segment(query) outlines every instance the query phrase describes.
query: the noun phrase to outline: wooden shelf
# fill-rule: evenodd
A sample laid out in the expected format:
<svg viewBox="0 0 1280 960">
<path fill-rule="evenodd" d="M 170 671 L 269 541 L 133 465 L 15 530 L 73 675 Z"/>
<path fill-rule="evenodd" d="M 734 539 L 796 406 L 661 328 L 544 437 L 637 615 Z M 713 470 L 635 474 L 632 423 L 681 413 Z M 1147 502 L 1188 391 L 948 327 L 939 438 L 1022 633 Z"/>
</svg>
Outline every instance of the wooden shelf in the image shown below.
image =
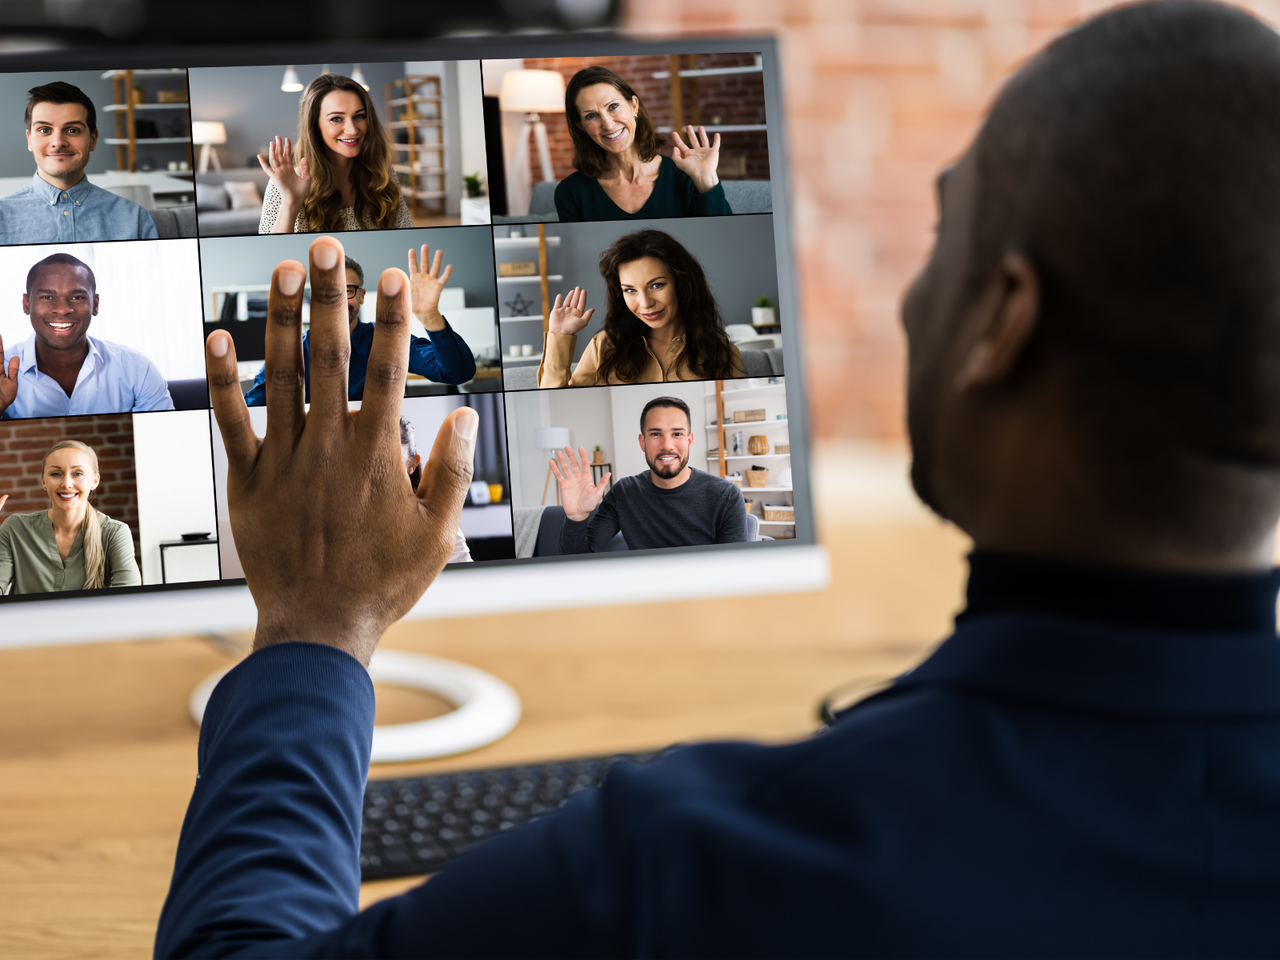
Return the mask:
<svg viewBox="0 0 1280 960">
<path fill-rule="evenodd" d="M 537 274 L 532 275 L 517 277 L 497 277 L 495 281 L 499 284 L 506 284 L 524 282 L 541 282 L 544 278 Z M 544 279 L 549 282 L 559 282 L 564 280 L 563 275 L 548 275 Z"/>
<path fill-rule="evenodd" d="M 681 70 L 678 75 L 682 78 L 694 78 L 754 73 L 762 73 L 762 65 L 758 64 L 753 66 L 710 68 L 702 68 L 686 70 Z M 653 79 L 669 79 L 671 75 L 670 71 L 659 71 L 652 74 Z"/>
<path fill-rule="evenodd" d="M 763 526 L 767 525 L 788 526 L 795 526 L 795 521 L 769 521 L 757 518 L 759 525 Z"/>
<path fill-rule="evenodd" d="M 499 317 L 499 323 L 509 323 L 531 321 L 541 321 L 545 318 L 539 315 L 533 315 L 531 316 L 503 317 Z"/>
<path fill-rule="evenodd" d="M 177 103 L 150 103 L 134 104 L 132 108 L 136 111 L 146 110 L 188 109 L 189 104 L 185 102 Z M 124 112 L 128 110 L 128 104 L 113 103 L 102 106 L 102 113 Z"/>
<path fill-rule="evenodd" d="M 394 98 L 387 101 L 389 106 L 406 106 L 412 103 L 442 103 L 444 98 L 437 96 L 422 96 L 413 95 L 406 97 Z"/>
<path fill-rule="evenodd" d="M 407 131 L 407 143 L 392 143 L 400 160 L 392 165 L 396 174 L 408 177 L 408 184 L 402 184 L 402 194 L 410 200 L 411 211 L 417 216 L 424 210 L 442 217 L 448 209 L 449 192 L 446 178 L 449 172 L 446 148 L 446 133 L 442 117 L 443 89 L 441 77 L 434 75 L 408 74 L 398 80 L 387 81 L 385 85 L 385 123 L 390 130 Z M 438 130 L 433 142 L 418 142 L 430 136 L 423 131 Z"/>
<path fill-rule="evenodd" d="M 761 455 L 726 455 L 725 460 L 748 460 L 771 459 L 789 459 L 791 454 L 763 454 Z M 719 457 L 710 455 L 705 458 L 709 461 L 718 461 Z"/>
<path fill-rule="evenodd" d="M 790 421 L 786 419 L 775 419 L 771 420 L 756 421 L 722 424 L 726 430 L 734 429 L 738 429 L 746 427 L 756 427 L 764 425 L 787 425 Z M 714 424 L 706 424 L 706 430 L 714 430 L 722 425 Z"/>
<path fill-rule="evenodd" d="M 496 237 L 492 240 L 495 249 L 527 247 L 531 247 L 536 249 L 539 245 L 539 237 Z M 545 246 L 559 246 L 561 238 L 557 236 L 550 236 L 545 238 Z"/>
<path fill-rule="evenodd" d="M 165 138 L 106 138 L 100 142 L 109 145 L 128 145 L 133 143 L 140 144 L 185 144 L 189 143 L 189 138 L 185 137 L 169 137 Z"/>
<path fill-rule="evenodd" d="M 424 176 L 429 175 L 443 175 L 446 171 L 444 167 L 435 166 L 429 167 L 423 167 L 410 164 L 398 164 L 393 164 L 393 170 L 399 173 L 415 174 Z"/>
<path fill-rule="evenodd" d="M 163 69 L 107 70 L 100 75 L 100 79 L 110 79 L 130 74 L 134 76 L 163 76 L 186 75 L 186 70 L 182 68 L 166 68 Z"/>
<path fill-rule="evenodd" d="M 725 402 L 729 402 L 735 397 L 740 396 L 744 397 L 764 393 L 770 393 L 785 392 L 785 383 L 778 383 L 749 388 L 724 389 L 722 394 Z M 708 399 L 715 399 L 714 387 L 711 392 L 705 393 L 704 397 Z"/>
<path fill-rule="evenodd" d="M 767 125 L 763 124 L 720 125 L 702 124 L 694 124 L 695 127 L 702 127 L 707 133 L 759 132 L 768 130 Z M 656 133 L 671 133 L 674 128 L 667 126 L 656 127 Z"/>
</svg>

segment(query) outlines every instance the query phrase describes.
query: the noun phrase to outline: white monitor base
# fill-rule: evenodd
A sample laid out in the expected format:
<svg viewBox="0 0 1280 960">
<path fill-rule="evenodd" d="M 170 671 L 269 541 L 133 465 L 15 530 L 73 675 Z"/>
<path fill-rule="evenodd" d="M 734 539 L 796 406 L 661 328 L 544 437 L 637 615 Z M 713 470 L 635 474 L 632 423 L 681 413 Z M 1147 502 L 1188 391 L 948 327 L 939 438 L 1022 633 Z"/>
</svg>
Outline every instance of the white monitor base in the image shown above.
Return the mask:
<svg viewBox="0 0 1280 960">
<path fill-rule="evenodd" d="M 368 669 L 373 682 L 427 691 L 453 704 L 457 708 L 448 714 L 419 722 L 374 727 L 371 761 L 375 763 L 402 762 L 447 756 L 479 748 L 503 737 L 515 727 L 521 715 L 521 702 L 512 688 L 491 674 L 458 662 L 403 651 L 381 650 L 374 653 Z M 230 667 L 205 679 L 193 691 L 189 704 L 191 715 L 199 725 L 214 689 Z"/>
</svg>

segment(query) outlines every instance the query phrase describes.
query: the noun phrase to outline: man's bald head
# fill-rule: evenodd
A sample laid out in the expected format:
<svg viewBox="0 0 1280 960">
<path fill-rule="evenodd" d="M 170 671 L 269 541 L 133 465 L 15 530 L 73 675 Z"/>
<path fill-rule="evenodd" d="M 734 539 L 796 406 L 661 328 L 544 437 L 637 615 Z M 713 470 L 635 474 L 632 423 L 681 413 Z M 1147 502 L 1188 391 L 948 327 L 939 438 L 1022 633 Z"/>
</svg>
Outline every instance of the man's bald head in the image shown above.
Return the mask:
<svg viewBox="0 0 1280 960">
<path fill-rule="evenodd" d="M 1280 35 L 1251 16 L 1226 6 L 1189 0 L 1167 0 L 1123 7 L 1097 17 L 1056 40 L 1024 67 L 1002 91 L 973 149 L 976 190 L 962 301 L 971 302 L 992 282 L 1006 253 L 1025 254 L 1039 281 L 1039 311 L 1019 374 L 1054 367 L 1066 380 L 1078 423 L 1076 442 L 1088 449 L 1091 470 L 1134 510 L 1147 511 L 1156 522 L 1179 516 L 1205 537 L 1232 535 L 1278 509 L 1280 468 Z M 1202 509 L 1215 494 L 1232 497 L 1235 509 L 1208 510 Z"/>
</svg>

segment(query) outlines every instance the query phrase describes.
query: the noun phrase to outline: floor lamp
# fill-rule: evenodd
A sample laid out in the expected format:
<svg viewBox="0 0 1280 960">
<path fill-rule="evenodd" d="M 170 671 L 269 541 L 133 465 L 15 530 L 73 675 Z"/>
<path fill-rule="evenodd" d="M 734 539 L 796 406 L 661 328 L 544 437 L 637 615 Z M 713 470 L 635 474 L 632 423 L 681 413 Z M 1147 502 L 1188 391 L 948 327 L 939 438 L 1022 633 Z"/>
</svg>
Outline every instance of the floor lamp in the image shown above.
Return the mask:
<svg viewBox="0 0 1280 960">
<path fill-rule="evenodd" d="M 526 113 L 526 120 L 517 150 L 513 171 L 523 171 L 528 165 L 529 139 L 532 132 L 536 140 L 544 181 L 554 181 L 546 130 L 538 115 L 542 112 L 564 112 L 565 85 L 563 76 L 559 72 L 547 70 L 511 70 L 503 76 L 499 96 L 499 106 L 502 111 Z"/>
<path fill-rule="evenodd" d="M 224 123 L 213 121 L 193 121 L 191 125 L 192 140 L 193 144 L 201 145 L 201 149 L 198 167 L 198 172 L 206 173 L 211 159 L 215 170 L 221 171 L 221 165 L 214 145 L 227 143 L 227 136 Z"/>
<path fill-rule="evenodd" d="M 538 448 L 550 451 L 553 456 L 555 451 L 564 449 L 570 442 L 570 434 L 568 428 L 558 427 L 546 427 L 536 429 L 536 443 Z M 547 475 L 541 505 L 546 505 L 548 491 L 553 474 L 549 461 Z M 556 502 L 560 505 L 560 490 L 557 483 L 556 490 Z"/>
</svg>

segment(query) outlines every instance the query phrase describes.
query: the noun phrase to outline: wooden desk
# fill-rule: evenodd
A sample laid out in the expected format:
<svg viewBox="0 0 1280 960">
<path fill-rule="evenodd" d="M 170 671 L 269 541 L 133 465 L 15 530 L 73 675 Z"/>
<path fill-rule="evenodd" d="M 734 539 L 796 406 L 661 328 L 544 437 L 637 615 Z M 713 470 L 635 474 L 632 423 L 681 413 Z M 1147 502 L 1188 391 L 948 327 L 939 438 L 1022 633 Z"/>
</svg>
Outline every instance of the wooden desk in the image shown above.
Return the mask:
<svg viewBox="0 0 1280 960">
<path fill-rule="evenodd" d="M 524 700 L 524 719 L 509 737 L 477 752 L 440 761 L 376 767 L 374 776 L 511 763 L 651 747 L 686 740 L 746 736 L 776 741 L 804 735 L 815 727 L 814 707 L 822 695 L 851 678 L 892 676 L 917 661 L 947 630 L 962 593 L 964 538 L 924 515 L 889 511 L 888 517 L 848 517 L 849 492 L 839 488 L 828 496 L 823 539 L 832 553 L 833 585 L 818 595 L 767 596 L 399 624 L 388 633 L 384 645 L 464 660 L 506 679 Z M 0 652 L 0 957 L 149 957 L 186 805 L 194 783 L 197 731 L 187 715 L 187 698 L 197 681 L 238 658 L 206 639 L 179 638 Z M 400 722 L 441 712 L 445 707 L 409 690 L 379 690 L 379 721 Z M 365 886 L 364 902 L 397 892 L 409 883 L 390 881 Z"/>
</svg>

